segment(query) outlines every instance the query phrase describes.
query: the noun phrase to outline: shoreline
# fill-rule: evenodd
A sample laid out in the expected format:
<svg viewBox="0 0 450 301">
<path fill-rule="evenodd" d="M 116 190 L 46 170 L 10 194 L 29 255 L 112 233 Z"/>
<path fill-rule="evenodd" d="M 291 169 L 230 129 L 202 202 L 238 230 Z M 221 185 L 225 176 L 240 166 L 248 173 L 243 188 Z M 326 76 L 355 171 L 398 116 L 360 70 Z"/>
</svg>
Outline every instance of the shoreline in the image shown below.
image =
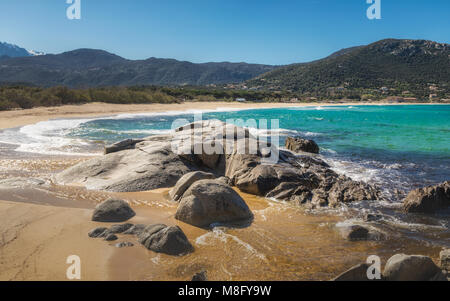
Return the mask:
<svg viewBox="0 0 450 301">
<path fill-rule="evenodd" d="M 353 102 L 343 103 L 248 103 L 226 102 L 187 102 L 179 104 L 112 104 L 96 102 L 82 105 L 68 105 L 53 107 L 39 107 L 30 109 L 6 111 L 0 111 L 0 130 L 15 128 L 53 119 L 72 118 L 93 118 L 109 116 L 120 114 L 157 113 L 161 113 L 174 111 L 203 110 L 232 109 L 241 109 L 239 110 L 252 109 L 286 108 L 293 107 L 326 106 L 357 106 L 380 105 L 445 105 L 447 104 L 427 103 L 401 103 L 397 104 L 380 102 L 378 103 L 357 103 Z"/>
</svg>

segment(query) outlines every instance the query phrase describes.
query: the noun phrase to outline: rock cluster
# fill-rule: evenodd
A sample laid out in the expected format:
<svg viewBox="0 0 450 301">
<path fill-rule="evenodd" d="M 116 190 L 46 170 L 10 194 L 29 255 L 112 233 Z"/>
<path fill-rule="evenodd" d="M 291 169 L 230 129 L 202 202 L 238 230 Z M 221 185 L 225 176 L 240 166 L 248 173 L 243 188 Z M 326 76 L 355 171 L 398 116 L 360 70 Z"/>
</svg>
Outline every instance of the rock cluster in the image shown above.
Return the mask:
<svg viewBox="0 0 450 301">
<path fill-rule="evenodd" d="M 62 184 L 79 183 L 90 189 L 119 192 L 143 191 L 161 188 L 174 187 L 183 176 L 191 172 L 202 171 L 225 179 L 229 185 L 238 187 L 241 191 L 260 196 L 276 198 L 280 200 L 291 201 L 316 207 L 323 206 L 334 206 L 343 203 L 366 200 L 375 200 L 380 198 L 379 192 L 376 188 L 361 182 L 354 181 L 331 170 L 325 162 L 311 154 L 295 154 L 289 151 L 281 150 L 273 144 L 265 142 L 250 134 L 249 130 L 215 120 L 192 123 L 176 130 L 172 134 L 149 137 L 134 145 L 134 148 L 116 152 L 81 163 L 64 171 L 56 176 L 56 181 Z M 173 198 L 178 200 L 192 179 L 212 175 L 196 174 L 172 191 Z"/>
<path fill-rule="evenodd" d="M 95 228 L 88 233 L 88 236 L 92 238 L 102 238 L 106 241 L 113 241 L 118 240 L 118 236 L 115 234 L 132 235 L 137 235 L 138 241 L 148 249 L 159 253 L 163 253 L 176 256 L 185 255 L 193 251 L 194 249 L 181 229 L 177 226 L 168 226 L 160 224 L 147 226 L 139 224 L 135 225 L 127 223 L 128 224 L 121 224 L 113 225 L 109 228 L 103 227 Z M 114 245 L 118 248 L 131 247 L 135 245 L 130 242 L 121 242 Z"/>
</svg>

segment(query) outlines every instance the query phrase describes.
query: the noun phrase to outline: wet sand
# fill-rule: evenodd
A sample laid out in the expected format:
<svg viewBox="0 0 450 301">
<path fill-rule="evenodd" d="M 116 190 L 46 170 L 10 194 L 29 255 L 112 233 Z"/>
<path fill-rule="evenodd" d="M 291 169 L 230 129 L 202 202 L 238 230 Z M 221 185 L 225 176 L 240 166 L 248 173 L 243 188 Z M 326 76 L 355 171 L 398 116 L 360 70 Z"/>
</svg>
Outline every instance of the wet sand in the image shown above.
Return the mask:
<svg viewBox="0 0 450 301">
<path fill-rule="evenodd" d="M 206 269 L 209 280 L 329 280 L 354 265 L 363 262 L 370 255 L 379 255 L 384 262 L 392 255 L 400 253 L 429 255 L 436 260 L 441 248 L 427 246 L 419 241 L 410 240 L 394 234 L 387 241 L 371 242 L 350 242 L 343 239 L 335 229 L 335 223 L 346 219 L 339 214 L 317 213 L 311 214 L 289 204 L 275 202 L 239 192 L 256 216 L 250 226 L 237 228 L 216 227 L 213 231 L 197 228 L 174 219 L 177 204 L 168 200 L 168 189 L 135 193 L 105 193 L 89 191 L 79 187 L 62 187 L 54 186 L 49 188 L 47 198 L 38 197 L 27 189 L 15 191 L 21 198 L 19 202 L 0 201 L 0 232 L 2 236 L 0 247 L 0 280 L 66 280 L 66 256 L 77 255 L 81 258 L 82 280 L 182 280 L 190 280 L 195 273 Z M 120 240 L 113 242 L 89 238 L 87 233 L 96 226 L 109 227 L 111 223 L 98 223 L 90 221 L 94 205 L 110 197 L 118 197 L 128 201 L 138 215 L 128 222 L 139 224 L 156 224 L 179 225 L 195 248 L 195 252 L 184 257 L 174 257 L 149 251 L 139 244 L 136 237 L 118 234 Z M 134 247 L 120 249 L 113 246 L 119 242 L 133 242 Z M 78 202 L 82 208 L 73 208 L 67 202 Z M 42 201 L 51 205 L 35 205 Z"/>
</svg>

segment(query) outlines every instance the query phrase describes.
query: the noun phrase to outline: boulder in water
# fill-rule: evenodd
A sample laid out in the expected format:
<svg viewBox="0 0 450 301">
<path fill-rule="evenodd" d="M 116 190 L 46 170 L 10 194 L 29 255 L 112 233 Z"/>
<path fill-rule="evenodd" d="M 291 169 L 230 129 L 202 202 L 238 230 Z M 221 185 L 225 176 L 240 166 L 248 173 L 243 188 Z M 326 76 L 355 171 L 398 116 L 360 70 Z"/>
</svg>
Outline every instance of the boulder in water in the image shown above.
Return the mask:
<svg viewBox="0 0 450 301">
<path fill-rule="evenodd" d="M 164 253 L 170 255 L 176 256 L 185 255 L 194 251 L 194 249 L 183 232 L 180 227 L 176 226 L 168 226 L 160 224 L 156 225 L 147 226 L 144 231 L 139 234 L 138 238 L 139 242 L 143 245 L 148 249 L 158 253 Z"/>
<path fill-rule="evenodd" d="M 196 182 L 186 191 L 181 199 L 176 213 L 175 218 L 179 220 L 198 227 L 207 227 L 214 223 L 226 223 L 238 221 L 249 220 L 253 216 L 249 208 L 243 199 L 231 187 L 216 180 L 201 180 Z"/>
</svg>

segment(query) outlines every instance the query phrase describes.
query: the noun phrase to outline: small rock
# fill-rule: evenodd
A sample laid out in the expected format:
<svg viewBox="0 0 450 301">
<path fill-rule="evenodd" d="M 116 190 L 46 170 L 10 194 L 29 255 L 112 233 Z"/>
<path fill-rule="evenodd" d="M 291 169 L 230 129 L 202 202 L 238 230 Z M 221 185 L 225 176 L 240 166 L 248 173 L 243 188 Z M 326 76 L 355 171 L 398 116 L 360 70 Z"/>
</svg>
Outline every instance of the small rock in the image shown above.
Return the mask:
<svg viewBox="0 0 450 301">
<path fill-rule="evenodd" d="M 312 140 L 303 139 L 298 137 L 288 137 L 285 144 L 286 148 L 294 152 L 305 152 L 317 154 L 319 153 L 320 149 L 316 142 Z"/>
<path fill-rule="evenodd" d="M 92 221 L 105 222 L 123 222 L 128 220 L 135 216 L 135 213 L 128 204 L 128 203 L 122 200 L 110 199 L 105 201 L 98 205 L 95 209 L 92 217 Z"/>
<path fill-rule="evenodd" d="M 128 235 L 138 235 L 144 231 L 144 230 L 147 226 L 143 224 L 136 224 L 124 232 L 123 233 L 123 234 Z"/>
<path fill-rule="evenodd" d="M 103 239 L 106 241 L 114 241 L 118 239 L 118 237 L 114 234 L 110 233 L 112 234 L 107 234 L 105 238 Z"/>
<path fill-rule="evenodd" d="M 123 233 L 128 230 L 134 226 L 133 224 L 128 223 L 126 224 L 120 224 L 111 226 L 108 231 L 111 233 L 118 234 Z"/>
<path fill-rule="evenodd" d="M 385 239 L 385 234 L 371 227 L 355 224 L 349 224 L 347 222 L 343 223 L 338 223 L 336 226 L 341 233 L 342 237 L 350 241 L 377 241 Z"/>
<path fill-rule="evenodd" d="M 207 281 L 207 273 L 206 271 L 202 271 L 200 272 L 195 274 L 192 279 L 191 281 Z"/>
<path fill-rule="evenodd" d="M 342 236 L 346 239 L 350 241 L 353 241 L 368 240 L 369 234 L 369 230 L 366 228 L 362 226 L 358 225 L 348 225 L 350 226 L 346 226 L 340 227 L 340 231 Z"/>
<path fill-rule="evenodd" d="M 129 247 L 133 247 L 134 245 L 133 243 L 129 242 L 120 242 L 122 243 L 118 243 L 114 246 L 116 247 L 119 248 Z"/>
<path fill-rule="evenodd" d="M 139 242 L 143 245 L 148 249 L 158 253 L 163 253 L 174 256 L 185 255 L 194 251 L 193 247 L 183 232 L 178 226 L 174 226 L 170 227 L 162 224 L 152 225 L 145 228 L 145 229 L 138 237 Z"/>
<path fill-rule="evenodd" d="M 396 254 L 389 259 L 386 264 L 383 274 L 386 280 L 391 281 L 428 281 L 436 277 L 437 274 L 442 272 L 434 263 L 431 258 L 425 256 L 415 255 Z"/>
<path fill-rule="evenodd" d="M 88 236 L 92 238 L 100 238 L 105 236 L 105 234 L 108 230 L 107 228 L 101 227 L 100 228 L 96 228 L 92 230 L 88 233 Z"/>
</svg>

